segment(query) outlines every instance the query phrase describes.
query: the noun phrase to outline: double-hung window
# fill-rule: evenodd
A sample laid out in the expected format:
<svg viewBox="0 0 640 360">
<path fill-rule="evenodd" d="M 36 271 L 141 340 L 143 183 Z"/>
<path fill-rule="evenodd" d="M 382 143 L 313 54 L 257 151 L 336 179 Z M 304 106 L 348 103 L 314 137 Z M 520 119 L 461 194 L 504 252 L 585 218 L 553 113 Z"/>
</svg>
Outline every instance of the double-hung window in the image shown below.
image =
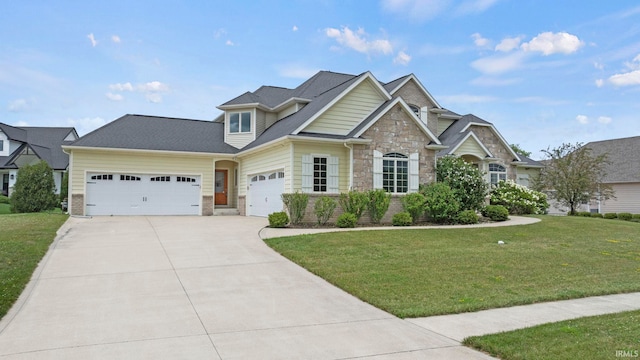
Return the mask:
<svg viewBox="0 0 640 360">
<path fill-rule="evenodd" d="M 499 164 L 494 163 L 490 163 L 489 165 L 490 183 L 495 186 L 501 181 L 506 181 L 506 168 L 503 166 Z"/>
<path fill-rule="evenodd" d="M 327 157 L 313 157 L 313 192 L 327 192 Z"/>
<path fill-rule="evenodd" d="M 246 133 L 251 132 L 251 112 L 235 112 L 229 114 L 229 133 Z"/>
<path fill-rule="evenodd" d="M 407 193 L 409 186 L 409 165 L 408 156 L 398 153 L 389 153 L 384 155 L 383 160 L 382 178 L 383 182 L 382 187 L 385 191 L 392 193 Z"/>
</svg>

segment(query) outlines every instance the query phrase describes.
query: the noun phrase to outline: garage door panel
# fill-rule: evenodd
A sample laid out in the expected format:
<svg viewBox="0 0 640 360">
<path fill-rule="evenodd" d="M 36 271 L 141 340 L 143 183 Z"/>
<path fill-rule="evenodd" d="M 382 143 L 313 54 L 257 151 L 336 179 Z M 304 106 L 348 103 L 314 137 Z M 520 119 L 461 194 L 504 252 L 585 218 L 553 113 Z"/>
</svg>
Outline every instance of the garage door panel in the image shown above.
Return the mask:
<svg viewBox="0 0 640 360">
<path fill-rule="evenodd" d="M 250 215 L 255 216 L 261 216 L 265 217 L 274 212 L 283 211 L 283 205 L 281 195 L 284 189 L 284 173 L 276 171 L 277 172 L 266 173 L 257 175 L 250 178 L 249 199 L 250 199 L 249 210 Z"/>
</svg>

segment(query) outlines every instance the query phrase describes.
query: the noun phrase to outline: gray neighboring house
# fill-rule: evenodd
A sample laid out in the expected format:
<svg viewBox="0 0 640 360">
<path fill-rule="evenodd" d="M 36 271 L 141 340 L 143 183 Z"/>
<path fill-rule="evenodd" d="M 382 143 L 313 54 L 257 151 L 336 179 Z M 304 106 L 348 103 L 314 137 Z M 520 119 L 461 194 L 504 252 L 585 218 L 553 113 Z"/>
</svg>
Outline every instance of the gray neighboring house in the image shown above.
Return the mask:
<svg viewBox="0 0 640 360">
<path fill-rule="evenodd" d="M 627 212 L 636 214 L 640 214 L 640 136 L 631 137 L 592 142 L 586 144 L 583 146 L 590 148 L 595 155 L 607 154 L 610 163 L 606 166 L 606 170 L 607 174 L 604 182 L 612 186 L 616 198 L 598 202 L 593 202 L 590 206 L 591 212 L 610 213 L 614 213 Z"/>
<path fill-rule="evenodd" d="M 42 160 L 46 161 L 53 171 L 56 188 L 56 194 L 60 192 L 63 175 L 68 169 L 69 157 L 62 149 L 62 145 L 71 143 L 79 138 L 75 129 L 71 127 L 18 127 L 0 123 L 0 172 L 1 186 L 0 191 L 3 195 L 10 196 L 17 177 L 18 171 L 22 166 L 34 164 Z"/>
</svg>

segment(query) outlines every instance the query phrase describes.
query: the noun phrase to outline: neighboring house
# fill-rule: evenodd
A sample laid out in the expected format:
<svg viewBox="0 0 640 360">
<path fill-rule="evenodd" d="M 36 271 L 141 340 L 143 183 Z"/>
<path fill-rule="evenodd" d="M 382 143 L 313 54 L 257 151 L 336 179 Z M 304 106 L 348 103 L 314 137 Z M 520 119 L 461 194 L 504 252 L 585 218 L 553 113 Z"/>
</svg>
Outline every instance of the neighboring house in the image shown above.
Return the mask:
<svg viewBox="0 0 640 360">
<path fill-rule="evenodd" d="M 174 214 L 208 215 L 229 212 L 260 217 L 282 209 L 281 193 L 308 192 L 312 200 L 323 195 L 334 195 L 351 190 L 384 189 L 393 194 L 396 204 L 400 195 L 418 190 L 418 185 L 435 181 L 435 166 L 437 157 L 449 154 L 463 157 L 485 171 L 488 183 L 510 178 L 526 184 L 529 176 L 537 172 L 541 164 L 516 154 L 493 125 L 472 115 L 461 116 L 443 108 L 412 74 L 387 83 L 380 82 L 369 72 L 353 75 L 321 71 L 294 89 L 266 86 L 243 94 L 219 106 L 223 113 L 212 122 L 137 115 L 126 115 L 62 148 L 71 155 L 70 174 L 71 213 L 77 215 Z"/>
<path fill-rule="evenodd" d="M 10 196 L 18 175 L 18 169 L 26 165 L 32 165 L 44 159 L 52 169 L 57 193 L 59 194 L 63 175 L 69 164 L 69 156 L 63 152 L 61 146 L 72 142 L 79 138 L 74 128 L 44 127 L 14 127 L 0 122 L 0 177 L 2 181 L 1 193 Z"/>
<path fill-rule="evenodd" d="M 615 192 L 615 198 L 598 202 L 593 202 L 590 207 L 592 212 L 607 213 L 614 213 L 627 212 L 636 214 L 640 214 L 640 136 L 592 142 L 583 145 L 591 149 L 594 156 L 598 156 L 602 154 L 607 154 L 607 158 L 609 162 L 605 167 L 607 175 L 605 176 L 604 183 L 610 185 Z"/>
</svg>

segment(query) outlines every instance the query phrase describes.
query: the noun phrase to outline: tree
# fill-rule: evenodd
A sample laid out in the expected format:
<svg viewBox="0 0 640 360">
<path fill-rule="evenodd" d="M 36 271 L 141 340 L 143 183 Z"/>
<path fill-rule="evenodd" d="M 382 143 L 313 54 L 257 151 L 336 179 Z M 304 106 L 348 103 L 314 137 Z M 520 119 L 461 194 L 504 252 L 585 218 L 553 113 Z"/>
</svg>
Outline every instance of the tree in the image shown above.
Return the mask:
<svg viewBox="0 0 640 360">
<path fill-rule="evenodd" d="M 59 199 L 55 194 L 55 185 L 53 177 L 53 172 L 46 162 L 41 161 L 34 165 L 28 165 L 23 167 L 18 170 L 17 179 L 10 200 L 12 212 L 22 213 L 29 212 L 38 212 L 55 208 Z"/>
<path fill-rule="evenodd" d="M 529 157 L 531 156 L 531 152 L 525 150 L 521 148 L 519 144 L 510 144 L 511 149 L 517 154 Z"/>
<path fill-rule="evenodd" d="M 483 206 L 489 185 L 484 181 L 482 172 L 474 165 L 456 156 L 445 156 L 437 160 L 436 174 L 437 182 L 442 182 L 448 185 L 453 191 L 460 205 L 460 210 L 478 210 Z"/>
<path fill-rule="evenodd" d="M 568 207 L 571 215 L 575 214 L 577 205 L 594 200 L 605 200 L 614 197 L 614 193 L 611 187 L 604 183 L 606 172 L 605 166 L 609 164 L 606 154 L 594 156 L 589 147 L 584 147 L 582 143 L 570 144 L 565 143 L 557 148 L 542 150 L 546 158 L 546 165 L 541 171 L 539 176 L 534 181 L 534 188 L 539 191 L 550 191 L 550 197 L 554 199 L 561 204 Z"/>
</svg>

